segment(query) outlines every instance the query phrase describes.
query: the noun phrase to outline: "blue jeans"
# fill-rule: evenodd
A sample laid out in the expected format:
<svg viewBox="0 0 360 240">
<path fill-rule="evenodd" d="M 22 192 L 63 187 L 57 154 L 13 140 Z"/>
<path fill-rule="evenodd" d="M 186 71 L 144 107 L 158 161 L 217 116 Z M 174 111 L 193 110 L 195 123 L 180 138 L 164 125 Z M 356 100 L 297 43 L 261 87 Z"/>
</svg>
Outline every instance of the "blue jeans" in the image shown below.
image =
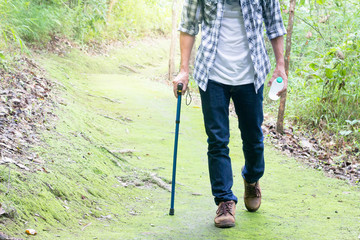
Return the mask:
<svg viewBox="0 0 360 240">
<path fill-rule="evenodd" d="M 204 118 L 205 128 L 208 138 L 208 162 L 211 186 L 216 205 L 223 201 L 233 200 L 237 203 L 237 198 L 233 193 L 231 189 L 233 184 L 233 176 L 228 146 L 230 133 L 229 130 L 229 108 L 230 98 L 232 98 L 238 118 L 238 124 L 241 134 L 245 159 L 245 165 L 242 171 L 242 175 L 245 180 L 250 183 L 258 181 L 263 175 L 265 166 L 264 159 L 264 152 L 263 135 L 261 127 L 263 120 L 263 86 L 259 89 L 257 95 L 253 84 L 234 86 L 225 85 L 211 80 L 209 80 L 207 88 L 205 92 L 200 89 L 202 107 Z"/>
</svg>

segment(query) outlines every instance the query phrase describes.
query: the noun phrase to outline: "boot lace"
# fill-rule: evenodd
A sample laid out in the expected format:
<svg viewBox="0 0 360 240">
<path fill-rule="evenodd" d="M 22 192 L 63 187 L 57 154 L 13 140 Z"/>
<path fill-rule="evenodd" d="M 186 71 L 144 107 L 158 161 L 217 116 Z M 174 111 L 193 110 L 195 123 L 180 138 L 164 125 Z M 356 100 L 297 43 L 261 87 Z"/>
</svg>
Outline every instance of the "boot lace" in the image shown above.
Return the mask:
<svg viewBox="0 0 360 240">
<path fill-rule="evenodd" d="M 218 216 L 225 215 L 228 213 L 233 216 L 232 212 L 232 208 L 233 204 L 231 201 L 226 201 L 228 202 L 223 202 L 219 207 L 216 213 Z"/>
<path fill-rule="evenodd" d="M 248 198 L 250 198 L 261 197 L 261 193 L 257 182 L 255 185 L 246 184 L 246 190 L 247 194 L 246 194 Z"/>
</svg>

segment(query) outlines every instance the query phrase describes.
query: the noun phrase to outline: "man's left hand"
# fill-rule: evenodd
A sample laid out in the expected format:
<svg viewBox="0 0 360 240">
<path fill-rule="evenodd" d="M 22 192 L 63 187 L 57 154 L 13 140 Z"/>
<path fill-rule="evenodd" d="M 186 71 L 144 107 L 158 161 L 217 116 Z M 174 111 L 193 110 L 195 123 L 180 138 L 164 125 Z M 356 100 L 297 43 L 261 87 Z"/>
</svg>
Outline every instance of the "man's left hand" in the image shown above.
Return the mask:
<svg viewBox="0 0 360 240">
<path fill-rule="evenodd" d="M 277 94 L 279 96 L 285 92 L 287 90 L 288 80 L 287 76 L 285 72 L 285 66 L 282 64 L 278 65 L 277 65 L 275 69 L 271 79 L 269 80 L 268 85 L 270 87 L 272 85 L 273 81 L 280 77 L 283 79 L 284 85 L 283 89 Z"/>
</svg>

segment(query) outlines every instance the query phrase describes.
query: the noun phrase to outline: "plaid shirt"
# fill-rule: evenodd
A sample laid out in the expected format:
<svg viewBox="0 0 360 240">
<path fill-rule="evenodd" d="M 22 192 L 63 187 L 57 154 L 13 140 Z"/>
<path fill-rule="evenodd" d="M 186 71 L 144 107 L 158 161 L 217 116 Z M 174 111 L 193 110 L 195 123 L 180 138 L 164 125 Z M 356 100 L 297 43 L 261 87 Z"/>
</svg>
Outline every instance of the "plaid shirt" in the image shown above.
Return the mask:
<svg viewBox="0 0 360 240">
<path fill-rule="evenodd" d="M 199 30 L 199 23 L 201 23 L 202 29 L 202 40 L 197 54 L 194 71 L 194 78 L 200 88 L 204 91 L 206 91 L 208 80 L 209 71 L 213 65 L 216 56 L 217 46 L 219 38 L 219 31 L 223 17 L 224 5 L 224 0 L 185 0 L 182 15 L 179 31 L 192 35 L 198 34 Z M 264 21 L 267 35 L 270 40 L 287 34 L 282 20 L 280 8 L 278 0 L 240 0 L 247 37 L 251 54 L 251 58 L 254 65 L 255 73 L 255 79 L 254 83 L 256 92 L 264 83 L 267 75 L 271 68 L 270 63 L 265 46 L 263 35 L 263 23 Z M 199 6 L 203 2 L 203 9 Z"/>
</svg>

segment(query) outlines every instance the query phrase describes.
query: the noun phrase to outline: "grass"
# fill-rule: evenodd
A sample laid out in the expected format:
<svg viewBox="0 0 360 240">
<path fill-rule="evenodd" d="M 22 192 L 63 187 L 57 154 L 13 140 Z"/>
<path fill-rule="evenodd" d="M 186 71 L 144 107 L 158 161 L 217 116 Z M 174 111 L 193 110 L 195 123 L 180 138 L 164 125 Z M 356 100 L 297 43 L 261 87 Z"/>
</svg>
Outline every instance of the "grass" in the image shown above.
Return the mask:
<svg viewBox="0 0 360 240">
<path fill-rule="evenodd" d="M 168 183 L 171 176 L 174 125 L 176 105 L 170 86 L 150 79 L 166 72 L 169 41 L 159 40 L 139 43 L 113 51 L 110 56 L 87 56 L 76 50 L 64 58 L 52 55 L 39 56 L 39 60 L 48 72 L 50 77 L 60 83 L 56 94 L 63 104 L 58 106 L 56 112 L 58 119 L 52 119 L 46 132 L 42 132 L 43 144 L 33 149 L 45 163 L 44 168 L 48 173 L 40 170 L 30 174 L 11 167 L 11 187 L 8 195 L 0 194 L 0 202 L 16 209 L 17 214 L 13 220 L 2 219 L 0 230 L 13 236 L 25 238 L 25 228 L 35 228 L 38 232 L 38 239 L 138 239 L 334 239 L 355 239 L 360 232 L 359 225 L 360 210 L 358 204 L 360 193 L 358 188 L 349 186 L 340 180 L 326 178 L 321 172 L 310 169 L 282 155 L 271 147 L 266 147 L 267 171 L 262 181 L 263 204 L 259 212 L 253 214 L 246 212 L 244 206 L 239 201 L 237 213 L 237 226 L 232 229 L 218 229 L 213 226 L 213 219 L 216 209 L 210 190 L 206 154 L 206 138 L 203 127 L 201 110 L 197 105 L 183 106 L 180 133 L 175 210 L 175 216 L 169 217 L 170 193 L 156 186 L 149 177 L 154 172 Z M 231 154 L 234 172 L 234 191 L 240 199 L 243 191 L 240 171 L 243 161 L 236 119 L 231 118 Z M 105 150 L 131 149 L 134 153 L 111 155 Z M 124 70 L 118 65 L 126 65 L 136 69 L 139 73 Z M 1 185 L 2 193 L 6 190 L 4 178 Z M 2 176 L 7 172 L 4 168 Z"/>
<path fill-rule="evenodd" d="M 91 0 L 85 1 L 50 1 L 0 0 L 0 47 L 10 55 L 16 47 L 21 48 L 27 45 L 33 45 L 42 47 L 48 43 L 53 36 L 64 37 L 82 44 L 86 44 L 90 42 L 100 42 L 125 40 L 129 38 L 134 39 L 148 35 L 165 34 L 169 32 L 169 27 L 171 2 L 166 0 L 156 1 L 147 1 L 143 0 L 139 1 L 121 0 L 115 1 L 113 6 L 110 11 L 109 2 L 104 0 L 100 1 Z"/>
<path fill-rule="evenodd" d="M 296 10 L 296 19 L 294 28 L 290 75 L 289 94 L 286 116 L 303 129 L 328 131 L 328 135 L 335 135 L 338 143 L 343 138 L 348 144 L 359 148 L 360 128 L 359 93 L 358 55 L 360 50 L 359 31 L 359 21 L 360 17 L 358 1 L 328 0 L 324 1 L 300 1 Z M 62 1 L 34 1 L 16 0 L 10 1 L 0 0 L 0 53 L 0 66 L 6 68 L 6 62 L 11 60 L 11 56 L 19 49 L 26 49 L 26 44 L 45 45 L 55 35 L 68 38 L 82 44 L 106 41 L 116 41 L 120 40 L 129 43 L 132 39 L 157 34 L 165 34 L 170 31 L 171 13 L 171 1 L 166 0 L 158 1 L 145 1 L 117 0 L 109 14 L 109 3 L 105 1 L 70 1 L 66 4 Z M 269 103 L 269 108 L 275 112 L 278 108 Z M 283 13 L 286 23 L 288 14 Z M 312 36 L 306 39 L 310 31 Z"/>
</svg>

